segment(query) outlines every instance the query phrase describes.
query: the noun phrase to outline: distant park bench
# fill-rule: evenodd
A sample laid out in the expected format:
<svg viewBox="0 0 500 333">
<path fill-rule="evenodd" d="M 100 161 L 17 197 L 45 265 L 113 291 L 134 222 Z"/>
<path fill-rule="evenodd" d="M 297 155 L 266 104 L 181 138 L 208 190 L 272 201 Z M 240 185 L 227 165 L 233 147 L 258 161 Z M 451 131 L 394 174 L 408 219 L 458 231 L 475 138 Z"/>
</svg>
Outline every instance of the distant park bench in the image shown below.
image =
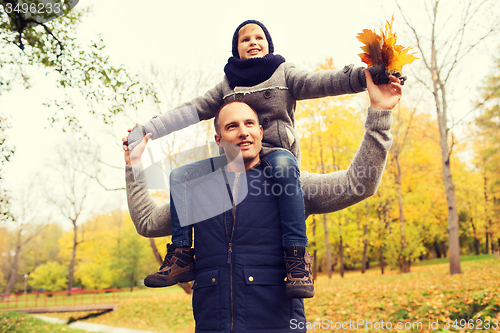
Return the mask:
<svg viewBox="0 0 500 333">
<path fill-rule="evenodd" d="M 9 294 L 0 294 L 0 311 L 13 311 L 29 313 L 66 312 L 76 311 L 113 310 L 117 308 L 119 301 L 119 289 L 101 289 L 99 290 L 79 290 L 51 292 L 44 292 Z"/>
</svg>

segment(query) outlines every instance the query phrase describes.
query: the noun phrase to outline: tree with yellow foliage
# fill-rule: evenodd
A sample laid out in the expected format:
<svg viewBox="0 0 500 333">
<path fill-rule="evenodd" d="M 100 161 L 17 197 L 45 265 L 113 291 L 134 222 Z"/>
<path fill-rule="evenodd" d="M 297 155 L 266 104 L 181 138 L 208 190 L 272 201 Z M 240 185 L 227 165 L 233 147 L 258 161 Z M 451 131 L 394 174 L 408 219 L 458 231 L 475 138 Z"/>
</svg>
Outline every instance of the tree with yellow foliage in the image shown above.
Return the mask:
<svg viewBox="0 0 500 333">
<path fill-rule="evenodd" d="M 356 111 L 354 105 L 359 98 L 351 96 L 338 96 L 312 100 L 307 100 L 298 102 L 296 117 L 298 130 L 301 136 L 301 155 L 308 158 L 302 158 L 301 169 L 319 173 L 328 173 L 334 171 L 347 169 L 362 138 L 363 129 L 362 114 Z M 307 220 L 309 235 L 312 246 L 311 250 L 317 261 L 322 262 L 330 277 L 333 266 L 340 262 L 341 270 L 343 266 L 343 257 L 346 251 L 350 253 L 352 247 L 343 245 L 351 236 L 344 234 L 344 222 L 338 222 L 344 219 L 340 213 L 325 214 L 320 217 L 311 217 Z M 334 69 L 333 58 L 328 58 L 324 63 L 319 65 L 317 70 Z M 349 257 L 344 264 L 350 265 L 352 261 Z M 323 228 L 317 228 L 320 224 Z"/>
</svg>

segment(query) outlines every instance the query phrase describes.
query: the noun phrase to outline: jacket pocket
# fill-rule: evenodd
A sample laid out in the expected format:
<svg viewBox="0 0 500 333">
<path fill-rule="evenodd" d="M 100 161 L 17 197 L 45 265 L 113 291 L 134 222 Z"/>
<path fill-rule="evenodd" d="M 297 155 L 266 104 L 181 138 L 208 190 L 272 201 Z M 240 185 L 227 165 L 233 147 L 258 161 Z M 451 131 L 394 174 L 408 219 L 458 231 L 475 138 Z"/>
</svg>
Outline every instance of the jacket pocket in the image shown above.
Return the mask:
<svg viewBox="0 0 500 333">
<path fill-rule="evenodd" d="M 285 297 L 285 283 L 284 279 L 286 275 L 285 269 L 277 268 L 245 267 L 244 272 L 246 284 L 245 288 L 246 308 L 246 323 L 247 329 L 267 329 L 290 328 L 290 321 L 292 317 L 293 309 L 293 299 Z"/>
<path fill-rule="evenodd" d="M 219 268 L 198 272 L 193 285 L 193 294 L 192 301 L 194 318 L 196 323 L 196 330 L 206 331 L 213 330 L 220 330 L 220 305 L 219 282 Z"/>
</svg>

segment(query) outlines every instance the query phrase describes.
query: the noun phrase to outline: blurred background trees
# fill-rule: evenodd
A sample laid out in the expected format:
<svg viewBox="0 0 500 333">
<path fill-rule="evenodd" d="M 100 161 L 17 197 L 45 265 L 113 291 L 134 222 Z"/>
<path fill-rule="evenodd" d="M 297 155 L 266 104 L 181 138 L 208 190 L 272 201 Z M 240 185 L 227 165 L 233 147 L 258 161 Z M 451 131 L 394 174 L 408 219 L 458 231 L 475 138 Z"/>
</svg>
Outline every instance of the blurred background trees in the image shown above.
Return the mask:
<svg viewBox="0 0 500 333">
<path fill-rule="evenodd" d="M 54 112 L 48 123 L 68 135 L 61 143 L 63 161 L 52 161 L 51 168 L 23 186 L 28 191 L 6 191 L 4 178 L 0 180 L 0 288 L 5 292 L 23 292 L 26 283 L 29 290 L 61 290 L 74 287 L 90 289 L 115 287 L 130 288 L 141 284 L 141 279 L 158 268 L 157 258 L 165 255 L 168 238 L 149 240 L 138 235 L 122 202 L 117 204 L 112 193 L 123 193 L 123 165 L 110 162 L 110 150 L 120 150 L 120 139 L 126 128 L 139 119 L 147 119 L 201 94 L 221 79 L 221 70 L 214 74 L 203 68 L 165 70 L 154 64 L 137 74 L 124 66 L 115 64 L 106 52 L 106 42 L 98 35 L 91 40 L 78 38 L 76 29 L 88 11 L 84 8 L 72 11 L 66 16 L 46 23 L 49 32 L 42 26 L 30 26 L 20 35 L 0 8 L 1 13 L 0 98 L 17 84 L 28 90 L 38 74 L 45 76 L 63 93 L 48 100 L 47 104 Z M 450 256 L 448 203 L 443 174 L 443 147 L 450 149 L 447 157 L 453 168 L 453 182 L 456 200 L 459 254 L 484 254 L 500 251 L 500 90 L 500 58 L 492 59 L 491 66 L 480 87 L 475 87 L 479 97 L 466 118 L 456 114 L 440 115 L 433 104 L 433 85 L 439 77 L 438 88 L 454 83 L 446 92 L 457 90 L 468 80 L 454 69 L 463 54 L 452 48 L 437 68 L 425 66 L 423 58 L 410 66 L 403 101 L 395 108 L 392 131 L 394 140 L 378 192 L 366 201 L 339 212 L 310 217 L 307 222 L 311 253 L 315 254 L 314 273 L 344 274 L 346 270 L 377 268 L 383 274 L 388 268 L 410 273 L 412 264 L 420 260 Z M 296 122 L 301 138 L 302 170 L 323 173 L 346 169 L 361 141 L 368 102 L 365 94 L 299 102 L 297 107 Z M 193 129 L 167 137 L 160 142 L 162 153 L 173 168 L 177 152 L 205 144 L 214 136 L 210 123 L 206 122 Z M 0 112 L 0 163 L 4 165 L 12 161 L 15 151 L 6 132 L 10 125 L 8 115 Z M 337 67 L 333 58 L 327 58 L 314 69 L 325 70 Z M 154 192 L 159 204 L 168 201 L 168 192 Z M 433 50 L 422 44 L 420 58 Z M 451 45 L 444 40 L 438 52 Z M 34 144 L 45 145 L 43 139 L 35 138 Z M 421 37 L 409 29 L 406 36 Z M 453 97 L 449 105 L 459 105 Z M 64 179 L 64 173 L 76 182 Z"/>
</svg>

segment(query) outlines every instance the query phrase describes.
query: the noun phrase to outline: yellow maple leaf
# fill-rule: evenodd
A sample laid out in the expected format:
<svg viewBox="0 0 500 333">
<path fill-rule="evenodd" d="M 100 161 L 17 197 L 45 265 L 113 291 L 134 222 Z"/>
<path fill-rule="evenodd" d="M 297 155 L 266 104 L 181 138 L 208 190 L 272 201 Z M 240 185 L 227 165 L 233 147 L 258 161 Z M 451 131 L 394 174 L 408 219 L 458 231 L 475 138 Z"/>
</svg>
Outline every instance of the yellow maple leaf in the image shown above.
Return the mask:
<svg viewBox="0 0 500 333">
<path fill-rule="evenodd" d="M 371 30 L 365 29 L 357 35 L 358 40 L 364 44 L 361 48 L 364 52 L 359 55 L 362 61 L 370 67 L 382 64 L 389 71 L 402 73 L 402 66 L 412 63 L 416 58 L 413 53 L 408 53 L 411 49 L 411 47 L 404 47 L 396 44 L 397 40 L 397 35 L 393 33 L 392 28 L 394 17 L 392 17 L 391 22 L 386 21 L 385 30 L 381 30 L 379 35 Z"/>
</svg>

